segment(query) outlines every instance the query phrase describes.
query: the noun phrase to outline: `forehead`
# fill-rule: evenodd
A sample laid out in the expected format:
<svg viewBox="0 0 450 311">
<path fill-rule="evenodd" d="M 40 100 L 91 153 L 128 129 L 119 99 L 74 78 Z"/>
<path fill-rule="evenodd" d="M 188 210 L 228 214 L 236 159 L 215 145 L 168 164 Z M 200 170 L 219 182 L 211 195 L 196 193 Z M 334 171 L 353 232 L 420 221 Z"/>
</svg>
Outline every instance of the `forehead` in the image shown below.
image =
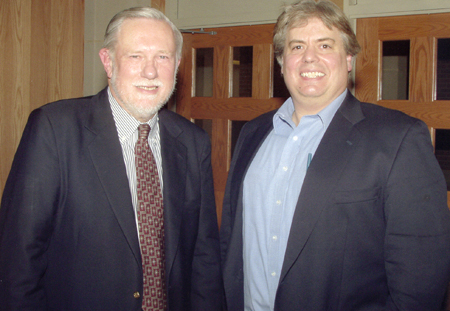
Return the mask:
<svg viewBox="0 0 450 311">
<path fill-rule="evenodd" d="M 174 34 L 170 26 L 165 21 L 143 18 L 133 18 L 124 20 L 118 33 L 117 39 L 117 43 L 119 46 L 130 45 L 154 45 L 163 46 L 167 49 L 174 50 L 175 46 Z"/>
<path fill-rule="evenodd" d="M 295 25 L 288 30 L 286 36 L 286 44 L 293 40 L 302 40 L 311 39 L 322 40 L 328 38 L 333 39 L 336 41 L 343 41 L 339 30 L 334 27 L 329 28 L 323 23 L 321 19 L 315 17 L 307 20 L 306 22 L 296 26 Z"/>
</svg>

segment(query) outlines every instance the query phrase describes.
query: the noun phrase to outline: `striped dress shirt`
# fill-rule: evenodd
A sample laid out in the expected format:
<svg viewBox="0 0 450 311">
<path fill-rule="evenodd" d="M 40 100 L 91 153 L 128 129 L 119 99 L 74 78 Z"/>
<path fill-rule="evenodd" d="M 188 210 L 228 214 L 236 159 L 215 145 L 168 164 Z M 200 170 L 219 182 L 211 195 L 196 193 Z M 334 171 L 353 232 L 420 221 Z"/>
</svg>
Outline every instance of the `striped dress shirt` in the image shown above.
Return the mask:
<svg viewBox="0 0 450 311">
<path fill-rule="evenodd" d="M 108 88 L 108 96 L 113 116 L 116 126 L 120 143 L 122 148 L 122 152 L 126 169 L 135 216 L 137 223 L 137 199 L 135 157 L 134 149 L 138 138 L 138 126 L 142 123 L 137 120 L 121 107 Z M 154 117 L 147 122 L 150 126 L 151 130 L 149 134 L 148 141 L 156 162 L 161 186 L 161 192 L 163 188 L 161 148 L 159 131 L 158 114 L 157 112 Z"/>
</svg>

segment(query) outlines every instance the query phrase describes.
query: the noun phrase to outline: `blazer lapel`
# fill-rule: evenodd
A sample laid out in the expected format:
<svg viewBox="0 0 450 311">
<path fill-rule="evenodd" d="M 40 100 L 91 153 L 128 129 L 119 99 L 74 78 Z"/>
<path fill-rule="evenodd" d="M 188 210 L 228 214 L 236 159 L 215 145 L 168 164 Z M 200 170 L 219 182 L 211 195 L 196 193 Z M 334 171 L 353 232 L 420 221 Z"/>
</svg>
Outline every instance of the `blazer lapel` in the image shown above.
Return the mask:
<svg viewBox="0 0 450 311">
<path fill-rule="evenodd" d="M 222 251 L 226 250 L 226 258 L 221 258 L 224 260 L 223 265 L 224 286 L 228 295 L 227 302 L 229 310 L 241 310 L 244 303 L 243 280 L 243 234 L 242 230 L 243 224 L 243 205 L 242 198 L 243 182 L 250 163 L 264 140 L 273 128 L 273 116 L 276 111 L 273 111 L 258 118 L 245 126 L 239 137 L 233 157 L 230 169 L 230 173 L 227 183 L 227 190 L 226 197 L 224 201 L 224 207 L 227 206 L 230 210 L 228 210 L 230 222 L 225 228 L 222 222 L 221 234 L 229 230 L 229 240 L 226 246 L 222 245 Z M 227 199 L 227 192 L 229 194 Z"/>
<path fill-rule="evenodd" d="M 231 165 L 232 169 L 229 170 L 233 172 L 231 179 L 231 206 L 238 206 L 237 203 L 241 201 L 243 181 L 249 166 L 255 155 L 262 143 L 273 128 L 273 116 L 276 112 L 275 110 L 260 117 L 258 123 L 254 123 L 252 128 L 248 129 L 244 134 L 245 136 L 239 138 L 238 144 L 236 147 L 235 155 L 233 157 L 233 161 Z"/>
<path fill-rule="evenodd" d="M 92 98 L 92 111 L 85 125 L 86 130 L 90 132 L 93 138 L 88 147 L 91 155 L 91 158 L 110 205 L 137 261 L 141 266 L 141 260 L 140 249 L 135 220 L 135 213 L 132 205 L 132 201 L 124 162 L 121 148 L 115 124 L 105 89 L 96 96 Z"/>
<path fill-rule="evenodd" d="M 349 158 L 360 138 L 360 132 L 353 126 L 364 118 L 359 102 L 349 93 L 334 117 L 319 145 L 306 175 L 293 218 L 284 261 L 280 278 L 280 283 L 288 272 L 290 268 L 298 258 L 322 211 L 326 206 L 330 195 L 336 187 Z"/>
<path fill-rule="evenodd" d="M 165 238 L 166 274 L 170 276 L 170 271 L 174 261 L 179 239 L 182 213 L 185 195 L 185 185 L 187 165 L 186 161 L 187 157 L 187 148 L 178 138 L 183 131 L 178 126 L 176 121 L 171 121 L 171 117 L 167 110 L 162 109 L 159 113 L 160 136 L 163 174 L 163 191 L 164 213 Z"/>
<path fill-rule="evenodd" d="M 253 159 L 262 143 L 273 128 L 272 118 L 276 111 L 274 111 L 259 117 L 258 122 L 254 122 L 250 129 L 244 127 L 245 131 L 239 137 L 235 152 L 231 163 L 230 172 L 234 173 L 229 176 L 230 190 L 228 206 L 230 206 L 230 216 L 232 223 L 233 232 L 230 243 L 228 247 L 229 251 L 229 263 L 233 262 L 234 267 L 224 267 L 234 269 L 242 267 L 243 233 L 242 231 L 243 221 L 243 186 L 246 173 Z"/>
</svg>

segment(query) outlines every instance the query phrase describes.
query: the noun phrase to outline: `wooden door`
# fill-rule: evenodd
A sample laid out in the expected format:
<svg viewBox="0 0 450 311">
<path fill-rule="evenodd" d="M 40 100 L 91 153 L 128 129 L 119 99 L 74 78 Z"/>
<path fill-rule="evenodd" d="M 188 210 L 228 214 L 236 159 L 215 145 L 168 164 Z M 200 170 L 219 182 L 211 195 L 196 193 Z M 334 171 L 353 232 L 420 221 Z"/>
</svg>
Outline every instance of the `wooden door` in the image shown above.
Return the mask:
<svg viewBox="0 0 450 311">
<path fill-rule="evenodd" d="M 365 18 L 357 20 L 357 37 L 362 49 L 356 60 L 355 93 L 358 99 L 402 111 L 412 116 L 423 120 L 429 127 L 436 154 L 447 180 L 447 184 L 450 185 L 450 115 L 450 39 L 450 14 L 430 14 L 428 15 L 419 15 L 373 18 Z M 395 85 L 393 94 L 387 91 Z M 402 91 L 399 91 L 399 84 L 403 84 Z M 404 63 L 396 67 L 394 63 Z M 392 68 L 387 64 L 393 61 Z"/>
<path fill-rule="evenodd" d="M 278 65 L 274 63 L 272 40 L 273 24 L 262 25 L 204 29 L 207 34 L 184 34 L 183 56 L 178 77 L 176 97 L 176 111 L 205 129 L 209 133 L 212 144 L 212 161 L 217 209 L 220 224 L 223 196 L 233 147 L 243 123 L 271 110 L 279 108 L 286 98 L 286 93 Z M 274 97 L 274 93 L 280 97 Z"/>
</svg>

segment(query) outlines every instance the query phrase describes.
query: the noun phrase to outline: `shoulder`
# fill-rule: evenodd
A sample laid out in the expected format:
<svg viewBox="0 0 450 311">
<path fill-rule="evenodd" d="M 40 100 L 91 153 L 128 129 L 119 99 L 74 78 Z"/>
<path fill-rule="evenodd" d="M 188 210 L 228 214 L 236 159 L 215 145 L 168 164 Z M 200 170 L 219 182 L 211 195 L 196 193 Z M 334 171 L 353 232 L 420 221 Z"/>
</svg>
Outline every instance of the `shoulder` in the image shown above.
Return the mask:
<svg viewBox="0 0 450 311">
<path fill-rule="evenodd" d="M 248 122 L 249 125 L 253 127 L 257 127 L 261 125 L 267 124 L 267 122 L 269 122 L 271 123 L 273 119 L 273 117 L 278 110 L 279 109 L 277 109 L 265 113 L 255 118 Z"/>
<path fill-rule="evenodd" d="M 159 118 L 161 123 L 165 125 L 175 125 L 181 127 L 190 129 L 195 131 L 201 129 L 189 120 L 177 113 L 164 108 L 158 112 Z"/>
<path fill-rule="evenodd" d="M 59 119 L 64 119 L 85 116 L 93 110 L 101 106 L 105 108 L 110 110 L 109 103 L 106 93 L 103 91 L 95 95 L 83 97 L 76 98 L 64 99 L 49 103 L 42 106 L 32 111 L 31 116 L 32 117 L 36 115 L 45 115 L 50 118 Z"/>
<path fill-rule="evenodd" d="M 428 131 L 427 125 L 421 120 L 414 117 L 410 116 L 403 112 L 397 110 L 391 109 L 374 104 L 366 103 L 361 103 L 361 108 L 365 118 L 358 127 L 361 129 L 365 129 L 369 132 L 374 133 L 379 132 L 383 135 L 403 136 L 404 135 L 413 128 L 420 128 L 424 131 Z"/>
<path fill-rule="evenodd" d="M 424 122 L 416 118 L 410 116 L 403 112 L 378 105 L 373 103 L 361 102 L 350 94 L 344 101 L 338 111 L 349 121 L 362 131 L 366 130 L 371 132 L 375 131 L 379 131 L 383 132 L 387 131 L 402 132 L 414 125 L 425 126 Z"/>
<path fill-rule="evenodd" d="M 246 123 L 243 127 L 241 131 L 241 134 L 246 134 L 258 131 L 264 131 L 271 129 L 273 126 L 273 117 L 277 111 L 277 109 L 265 113 L 247 122 Z"/>
<path fill-rule="evenodd" d="M 393 126 L 397 125 L 402 126 L 415 123 L 421 120 L 412 117 L 400 111 L 384 107 L 373 103 L 361 102 L 350 93 L 348 94 L 338 111 L 349 121 L 354 124 L 359 124 L 359 125 L 380 127 L 383 126 Z"/>
<path fill-rule="evenodd" d="M 361 142 L 365 142 L 373 148 L 380 150 L 390 150 L 393 152 L 401 146 L 406 146 L 405 142 L 416 144 L 424 145 L 428 149 L 431 144 L 431 138 L 429 130 L 426 124 L 421 120 L 410 116 L 400 111 L 369 103 L 362 102 L 358 104 L 363 117 L 359 121 L 353 124 L 355 130 L 361 134 Z"/>
<path fill-rule="evenodd" d="M 384 107 L 382 106 L 370 103 L 361 102 L 361 108 L 366 118 L 370 120 L 376 120 L 381 123 L 391 123 L 395 120 L 395 123 L 401 122 L 399 123 L 409 124 L 414 123 L 421 120 L 416 118 L 412 117 L 401 111 Z"/>
<path fill-rule="evenodd" d="M 160 130 L 162 135 L 166 136 L 167 134 L 174 137 L 178 137 L 179 139 L 188 140 L 205 141 L 206 139 L 209 143 L 209 137 L 205 130 L 196 125 L 192 122 L 184 117 L 172 111 L 166 109 L 162 109 L 158 112 L 159 118 Z"/>
</svg>

